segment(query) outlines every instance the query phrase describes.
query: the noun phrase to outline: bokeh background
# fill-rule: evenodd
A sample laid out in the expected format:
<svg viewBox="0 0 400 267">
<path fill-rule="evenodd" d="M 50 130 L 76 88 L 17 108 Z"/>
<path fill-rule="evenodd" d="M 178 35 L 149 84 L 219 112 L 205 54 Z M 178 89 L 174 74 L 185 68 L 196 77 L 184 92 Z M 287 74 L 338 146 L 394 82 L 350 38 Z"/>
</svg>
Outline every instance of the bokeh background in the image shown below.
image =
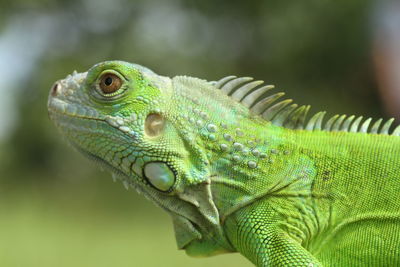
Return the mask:
<svg viewBox="0 0 400 267">
<path fill-rule="evenodd" d="M 320 0 L 298 1 L 267 0 L 261 1 L 207 0 L 195 1 L 161 0 L 156 1 L 100 0 L 20 0 L 0 2 L 0 266 L 252 266 L 249 262 L 238 254 L 225 255 L 204 259 L 192 259 L 176 249 L 172 226 L 168 215 L 132 191 L 126 191 L 120 183 L 113 183 L 110 174 L 102 172 L 65 144 L 47 117 L 47 93 L 54 82 L 75 70 L 84 72 L 95 63 L 106 60 L 118 59 L 142 64 L 163 75 L 185 74 L 215 80 L 227 75 L 252 76 L 277 86 L 300 104 L 312 104 L 313 111 L 326 110 L 329 115 L 344 113 L 387 118 L 400 116 L 400 5 L 398 1 L 373 0 Z"/>
</svg>

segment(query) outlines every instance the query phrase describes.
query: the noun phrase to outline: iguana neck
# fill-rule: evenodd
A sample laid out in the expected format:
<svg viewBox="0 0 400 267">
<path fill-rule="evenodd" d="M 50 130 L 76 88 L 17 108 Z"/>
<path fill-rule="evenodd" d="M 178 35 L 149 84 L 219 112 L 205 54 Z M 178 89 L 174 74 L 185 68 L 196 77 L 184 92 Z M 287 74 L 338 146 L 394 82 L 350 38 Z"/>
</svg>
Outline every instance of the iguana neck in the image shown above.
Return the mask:
<svg viewBox="0 0 400 267">
<path fill-rule="evenodd" d="M 279 196 L 291 197 L 312 195 L 311 185 L 316 173 L 314 162 L 302 152 L 293 139 L 292 130 L 276 126 L 256 116 L 252 116 L 248 110 L 220 92 L 213 89 L 210 84 L 204 81 L 187 77 L 174 78 L 175 101 L 179 110 L 179 121 L 183 121 L 182 125 L 188 137 L 193 139 L 198 149 L 205 153 L 209 165 L 214 201 L 219 210 L 222 222 L 228 216 L 236 211 L 253 203 L 271 196 Z"/>
</svg>

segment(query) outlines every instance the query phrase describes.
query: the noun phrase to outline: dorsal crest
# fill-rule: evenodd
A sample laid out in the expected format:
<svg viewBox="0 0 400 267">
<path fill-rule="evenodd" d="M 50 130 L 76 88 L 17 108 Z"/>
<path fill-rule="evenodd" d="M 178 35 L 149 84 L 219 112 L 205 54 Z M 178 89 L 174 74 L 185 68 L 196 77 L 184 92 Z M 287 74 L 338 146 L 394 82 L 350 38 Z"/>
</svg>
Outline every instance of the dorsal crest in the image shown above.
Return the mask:
<svg viewBox="0 0 400 267">
<path fill-rule="evenodd" d="M 349 116 L 345 115 L 335 115 L 331 117 L 325 122 L 322 122 L 326 113 L 325 111 L 315 113 L 310 119 L 307 119 L 307 115 L 310 109 L 310 105 L 304 105 L 300 106 L 291 99 L 277 100 L 284 96 L 285 92 L 269 93 L 275 87 L 272 85 L 265 85 L 263 81 L 255 81 L 250 77 L 244 77 L 228 76 L 216 81 L 210 82 L 214 87 L 220 90 L 230 97 L 248 108 L 252 114 L 260 116 L 275 125 L 291 129 L 295 129 L 333 131 L 354 132 L 380 134 L 400 136 L 400 125 L 390 132 L 390 128 L 394 120 L 393 118 L 388 120 L 381 126 L 383 119 L 378 119 L 371 125 L 372 118 L 367 118 L 364 122 L 362 116 L 357 117 L 353 115 Z"/>
</svg>

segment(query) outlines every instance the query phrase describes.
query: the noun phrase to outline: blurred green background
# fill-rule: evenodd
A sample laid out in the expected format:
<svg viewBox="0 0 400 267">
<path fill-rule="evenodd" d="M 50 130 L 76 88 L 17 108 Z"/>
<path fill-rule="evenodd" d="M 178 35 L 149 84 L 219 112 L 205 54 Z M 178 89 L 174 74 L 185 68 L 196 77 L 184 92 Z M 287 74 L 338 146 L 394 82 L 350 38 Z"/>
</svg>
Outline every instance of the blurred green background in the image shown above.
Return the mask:
<svg viewBox="0 0 400 267">
<path fill-rule="evenodd" d="M 238 254 L 223 255 L 205 259 L 193 259 L 177 249 L 169 216 L 132 190 L 126 191 L 120 183 L 113 183 L 110 174 L 103 173 L 64 143 L 48 118 L 46 105 L 48 91 L 54 82 L 75 70 L 84 72 L 95 63 L 106 60 L 117 59 L 138 63 L 153 69 L 157 73 L 171 76 L 182 74 L 213 80 L 232 74 L 239 76 L 252 76 L 275 85 L 301 104 L 312 104 L 312 111 L 327 110 L 330 116 L 336 113 L 359 114 L 376 117 L 385 116 L 378 92 L 372 56 L 374 33 L 379 25 L 378 4 L 368 0 L 250 1 L 219 0 L 181 1 L 76 0 L 70 1 L 30 0 L 0 1 L 0 211 L 0 266 L 252 266 L 249 262 Z"/>
</svg>

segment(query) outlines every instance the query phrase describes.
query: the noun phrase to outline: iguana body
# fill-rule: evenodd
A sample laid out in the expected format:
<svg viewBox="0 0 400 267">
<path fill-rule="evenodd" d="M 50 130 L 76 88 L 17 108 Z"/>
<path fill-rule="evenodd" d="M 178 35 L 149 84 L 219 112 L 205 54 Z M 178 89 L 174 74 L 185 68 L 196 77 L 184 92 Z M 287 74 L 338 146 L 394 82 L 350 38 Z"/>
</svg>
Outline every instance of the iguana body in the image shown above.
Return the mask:
<svg viewBox="0 0 400 267">
<path fill-rule="evenodd" d="M 362 118 L 335 116 L 323 124 L 324 113 L 318 113 L 309 120 L 305 119 L 309 106 L 298 107 L 289 100 L 274 103 L 282 94 L 269 94 L 270 86 L 263 86 L 261 82 L 246 78 L 227 77 L 217 82 L 209 82 L 195 78 L 181 76 L 170 78 L 160 76 L 141 66 L 119 61 L 112 61 L 97 64 L 86 73 L 76 74 L 56 83 L 49 96 L 49 112 L 59 129 L 76 148 L 91 158 L 95 159 L 119 176 L 126 186 L 133 187 L 171 214 L 174 224 L 178 247 L 186 250 L 189 255 L 202 256 L 238 251 L 258 266 L 400 266 L 400 146 L 399 127 L 389 134 L 391 119 L 380 128 L 380 120 L 369 129 L 370 119 L 362 123 Z"/>
</svg>

